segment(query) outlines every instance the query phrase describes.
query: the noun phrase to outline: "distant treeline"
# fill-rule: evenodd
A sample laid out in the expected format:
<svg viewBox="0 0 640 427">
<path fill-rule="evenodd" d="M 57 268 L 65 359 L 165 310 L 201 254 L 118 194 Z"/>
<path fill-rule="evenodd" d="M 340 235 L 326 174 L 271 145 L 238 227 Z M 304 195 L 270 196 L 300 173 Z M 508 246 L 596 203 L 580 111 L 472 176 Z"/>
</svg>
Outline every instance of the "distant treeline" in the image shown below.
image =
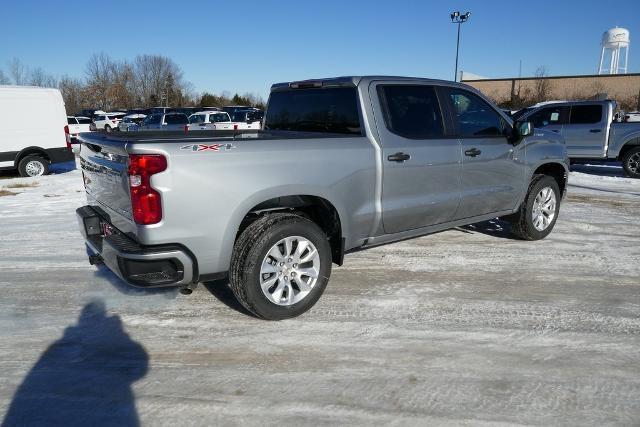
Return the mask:
<svg viewBox="0 0 640 427">
<path fill-rule="evenodd" d="M 172 59 L 159 55 L 137 55 L 133 61 L 118 61 L 103 53 L 92 55 L 87 63 L 84 78 L 64 77 L 58 78 L 45 72 L 41 67 L 30 69 L 17 58 L 9 61 L 6 73 L 0 68 L 0 84 L 27 85 L 58 88 L 62 93 L 68 114 L 72 114 L 85 109 L 95 108 L 107 111 L 118 109 L 145 108 L 160 106 L 178 107 L 183 106 L 203 106 L 246 105 L 264 108 L 264 100 L 259 95 L 248 93 L 242 95 L 225 92 L 218 95 L 209 93 L 195 94 L 191 83 L 185 80 L 181 69 Z"/>
</svg>

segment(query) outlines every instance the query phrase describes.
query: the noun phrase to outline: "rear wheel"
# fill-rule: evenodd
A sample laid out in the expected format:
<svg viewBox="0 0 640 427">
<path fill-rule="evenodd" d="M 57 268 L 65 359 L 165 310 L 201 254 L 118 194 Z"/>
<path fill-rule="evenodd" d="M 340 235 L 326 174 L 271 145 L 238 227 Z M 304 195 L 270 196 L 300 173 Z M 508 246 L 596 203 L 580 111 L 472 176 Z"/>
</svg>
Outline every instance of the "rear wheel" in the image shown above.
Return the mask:
<svg viewBox="0 0 640 427">
<path fill-rule="evenodd" d="M 536 175 L 532 181 L 527 194 L 521 206 L 519 211 L 504 218 L 511 223 L 511 230 L 514 235 L 524 240 L 537 240 L 542 239 L 548 235 L 554 227 L 558 216 L 560 205 L 560 193 L 558 185 L 555 179 L 549 176 L 543 175 Z"/>
<path fill-rule="evenodd" d="M 270 320 L 279 320 L 298 316 L 311 308 L 321 296 L 328 282 L 331 271 L 331 251 L 326 235 L 316 224 L 303 217 L 292 214 L 277 213 L 261 217 L 246 228 L 236 242 L 231 262 L 230 285 L 236 297 L 243 306 L 259 317 Z"/>
<path fill-rule="evenodd" d="M 635 178 L 640 178 L 640 146 L 631 149 L 626 152 L 623 157 L 622 160 L 624 170 L 628 176 Z"/>
<path fill-rule="evenodd" d="M 18 170 L 20 175 L 24 177 L 31 177 L 45 175 L 49 173 L 49 162 L 45 159 L 39 156 L 35 155 L 30 155 L 23 158 L 19 163 Z"/>
</svg>

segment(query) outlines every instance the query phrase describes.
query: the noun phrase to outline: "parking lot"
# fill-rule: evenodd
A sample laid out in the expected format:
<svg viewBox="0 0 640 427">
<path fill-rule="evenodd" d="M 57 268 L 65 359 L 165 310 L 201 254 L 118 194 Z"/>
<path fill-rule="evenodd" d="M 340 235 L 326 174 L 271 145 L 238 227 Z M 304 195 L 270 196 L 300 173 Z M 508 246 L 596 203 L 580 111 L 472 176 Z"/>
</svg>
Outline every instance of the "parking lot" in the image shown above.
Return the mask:
<svg viewBox="0 0 640 427">
<path fill-rule="evenodd" d="M 555 230 L 546 240 L 526 242 L 510 238 L 507 224 L 496 220 L 349 255 L 343 267 L 335 267 L 325 295 L 311 311 L 299 318 L 280 322 L 260 321 L 243 311 L 223 282 L 201 285 L 188 297 L 173 289 L 148 291 L 127 287 L 106 270 L 89 266 L 75 219 L 74 209 L 85 202 L 80 171 L 63 168 L 55 175 L 32 178 L 1 177 L 0 189 L 12 194 L 0 197 L 0 380 L 0 413 L 6 413 L 9 426 L 22 420 L 95 421 L 122 425 L 138 420 L 148 425 L 289 424 L 304 425 L 340 424 L 399 425 L 423 423 L 485 425 L 507 424 L 636 425 L 640 424 L 640 181 L 621 177 L 619 167 L 575 166 Z"/>
</svg>

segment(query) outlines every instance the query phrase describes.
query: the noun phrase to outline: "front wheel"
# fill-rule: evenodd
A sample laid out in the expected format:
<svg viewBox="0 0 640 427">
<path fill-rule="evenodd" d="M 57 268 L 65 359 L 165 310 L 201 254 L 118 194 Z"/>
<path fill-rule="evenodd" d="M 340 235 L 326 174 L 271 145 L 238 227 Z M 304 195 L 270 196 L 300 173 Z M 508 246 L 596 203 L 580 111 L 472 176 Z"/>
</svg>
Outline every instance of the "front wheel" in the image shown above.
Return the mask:
<svg viewBox="0 0 640 427">
<path fill-rule="evenodd" d="M 625 153 L 622 159 L 623 168 L 627 175 L 634 178 L 640 178 L 640 146 L 631 149 Z"/>
<path fill-rule="evenodd" d="M 279 320 L 298 316 L 311 308 L 321 296 L 328 282 L 331 271 L 331 252 L 329 243 L 325 234 L 316 224 L 305 218 L 294 214 L 276 213 L 261 217 L 248 226 L 235 243 L 230 272 L 230 285 L 236 297 L 244 307 L 259 317 L 270 320 Z"/>
<path fill-rule="evenodd" d="M 105 125 L 104 130 L 105 128 L 105 132 L 110 133 L 111 133 L 112 130 L 110 126 L 109 125 Z"/>
<path fill-rule="evenodd" d="M 511 230 L 514 235 L 524 240 L 537 240 L 545 238 L 551 232 L 555 225 L 558 216 L 560 205 L 560 192 L 559 187 L 555 179 L 549 176 L 542 175 L 538 175 L 533 178 L 527 194 L 518 212 L 503 218 L 511 223 Z"/>
</svg>

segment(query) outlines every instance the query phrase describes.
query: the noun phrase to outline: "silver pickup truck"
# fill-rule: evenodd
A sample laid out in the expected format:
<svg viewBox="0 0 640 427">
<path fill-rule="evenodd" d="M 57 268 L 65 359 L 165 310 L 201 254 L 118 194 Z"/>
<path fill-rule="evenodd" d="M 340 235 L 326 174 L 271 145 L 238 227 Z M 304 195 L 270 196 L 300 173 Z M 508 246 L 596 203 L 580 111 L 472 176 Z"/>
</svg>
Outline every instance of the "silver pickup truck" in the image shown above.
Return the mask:
<svg viewBox="0 0 640 427">
<path fill-rule="evenodd" d="M 119 135 L 82 134 L 81 165 L 89 205 L 77 209 L 77 217 L 93 263 L 104 263 L 129 284 L 142 287 L 179 286 L 186 291 L 197 283 L 227 277 L 235 295 L 248 310 L 265 319 L 281 319 L 296 316 L 308 310 L 324 292 L 334 263 L 341 266 L 346 253 L 498 217 L 510 220 L 512 232 L 524 240 L 545 238 L 553 229 L 567 184 L 568 160 L 563 138 L 552 132 L 534 131 L 530 122 L 513 122 L 477 91 L 465 85 L 435 80 L 395 77 L 346 77 L 273 84 L 262 131 L 243 133 L 228 131 L 162 132 L 137 132 Z"/>
<path fill-rule="evenodd" d="M 613 159 L 621 161 L 625 171 L 630 177 L 640 178 L 640 123 L 621 123 L 613 121 L 616 105 L 615 101 L 605 100 L 603 101 L 568 101 L 547 103 L 538 107 L 522 110 L 513 116 L 519 120 L 527 120 L 533 123 L 534 127 L 558 133 L 564 137 L 570 159 Z"/>
</svg>

